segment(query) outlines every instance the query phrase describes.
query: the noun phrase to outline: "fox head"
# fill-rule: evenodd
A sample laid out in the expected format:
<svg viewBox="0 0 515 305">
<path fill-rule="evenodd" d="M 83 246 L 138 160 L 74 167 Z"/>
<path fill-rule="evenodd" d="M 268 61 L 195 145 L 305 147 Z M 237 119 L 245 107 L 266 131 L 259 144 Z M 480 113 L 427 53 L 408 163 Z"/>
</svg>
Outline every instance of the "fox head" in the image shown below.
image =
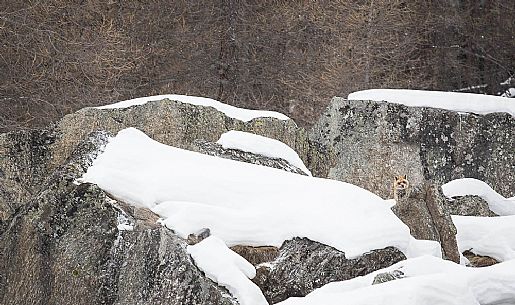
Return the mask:
<svg viewBox="0 0 515 305">
<path fill-rule="evenodd" d="M 406 189 L 409 185 L 409 183 L 407 179 L 407 175 L 402 175 L 398 176 L 395 176 L 394 179 L 394 187 L 397 189 Z"/>
</svg>

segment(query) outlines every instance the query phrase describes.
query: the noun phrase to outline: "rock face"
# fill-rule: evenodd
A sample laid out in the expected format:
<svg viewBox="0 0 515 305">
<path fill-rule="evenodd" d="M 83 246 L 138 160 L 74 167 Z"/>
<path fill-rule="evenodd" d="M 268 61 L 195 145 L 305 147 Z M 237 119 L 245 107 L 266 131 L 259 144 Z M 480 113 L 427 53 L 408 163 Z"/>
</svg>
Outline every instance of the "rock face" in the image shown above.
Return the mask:
<svg viewBox="0 0 515 305">
<path fill-rule="evenodd" d="M 260 287 L 268 301 L 272 304 L 282 301 L 289 297 L 297 297 L 304 296 L 316 289 L 330 282 L 345 280 L 364 275 L 382 268 L 387 267 L 404 259 L 404 254 L 398 250 L 391 247 L 370 252 L 356 259 L 347 259 L 344 253 L 333 248 L 305 238 L 297 238 L 285 242 L 280 249 L 277 260 L 257 266 L 257 274 L 253 281 Z"/>
<path fill-rule="evenodd" d="M 91 132 L 99 129 L 104 130 L 114 135 L 123 128 L 134 127 L 142 131 L 155 140 L 168 145 L 191 150 L 195 150 L 194 141 L 199 139 L 211 142 L 216 142 L 222 134 L 230 130 L 246 131 L 281 141 L 293 148 L 315 176 L 326 177 L 333 156 L 328 148 L 308 138 L 307 132 L 300 128 L 291 120 L 284 121 L 272 118 L 259 118 L 246 122 L 231 118 L 211 107 L 205 107 L 192 105 L 165 99 L 161 101 L 154 102 L 122 109 L 102 109 L 86 108 L 64 117 L 55 127 L 60 136 L 57 142 L 53 157 L 59 161 L 67 157 L 75 145 L 82 139 Z"/>
<path fill-rule="evenodd" d="M 451 215 L 472 216 L 493 217 L 498 215 L 491 211 L 487 202 L 479 196 L 467 195 L 453 198 L 452 200 L 448 200 L 446 204 L 446 208 Z"/>
<path fill-rule="evenodd" d="M 113 199 L 95 185 L 78 181 L 96 156 L 101 152 L 109 137 L 125 127 L 134 126 L 144 131 L 156 140 L 176 146 L 232 159 L 274 167 L 293 172 L 298 170 L 283 160 L 271 159 L 238 151 L 224 150 L 213 146 L 219 135 L 230 129 L 249 131 L 280 140 L 295 148 L 313 173 L 323 176 L 327 174 L 331 158 L 331 151 L 308 139 L 306 132 L 296 127 L 292 121 L 281 121 L 273 119 L 258 119 L 247 123 L 229 118 L 213 109 L 168 101 L 162 101 L 128 109 L 108 110 L 84 109 L 67 117 L 47 130 L 17 132 L 0 135 L 0 304 L 238 304 L 227 290 L 207 278 L 195 265 L 186 251 L 187 242 L 172 231 L 157 224 L 158 216 L 147 209 L 133 207 Z M 330 247 L 306 240 L 298 239 L 285 243 L 282 248 L 234 246 L 234 250 L 260 266 L 258 279 L 269 300 L 281 300 L 290 296 L 303 295 L 330 281 L 355 277 L 392 264 L 405 258 L 401 252 L 392 248 L 373 251 L 355 259 L 346 259 L 344 254 Z M 274 269 L 262 269 L 268 261 L 273 261 Z"/>
<path fill-rule="evenodd" d="M 134 208 L 125 210 L 95 185 L 74 183 L 106 140 L 105 134 L 97 133 L 80 145 L 67 162 L 43 180 L 39 193 L 30 200 L 18 206 L 10 218 L 4 222 L 0 237 L 0 304 L 180 304 L 237 304 L 225 289 L 208 279 L 195 266 L 186 251 L 186 243 L 167 229 L 156 225 L 149 212 L 141 212 Z"/>
<path fill-rule="evenodd" d="M 515 118 L 506 113 L 498 113 L 483 115 L 465 114 L 444 110 L 420 107 L 409 107 L 402 105 L 383 102 L 365 101 L 351 101 L 341 98 L 333 98 L 331 104 L 311 131 L 310 136 L 325 145 L 333 147 L 337 156 L 335 166 L 331 167 L 328 177 L 334 179 L 352 183 L 374 192 L 384 198 L 392 198 L 391 182 L 394 176 L 406 174 L 412 186 L 422 186 L 427 180 L 439 185 L 454 179 L 466 177 L 476 178 L 487 183 L 496 191 L 506 197 L 515 196 L 515 139 Z"/>
<path fill-rule="evenodd" d="M 440 187 L 427 183 L 421 187 L 414 188 L 405 196 L 399 196 L 395 206 L 391 209 L 410 229 L 411 235 L 418 239 L 438 241 L 442 248 L 442 253 L 444 257 L 453 261 L 459 263 L 460 259 L 456 236 L 457 231 L 446 208 L 446 204 L 447 200 L 443 194 Z"/>
</svg>

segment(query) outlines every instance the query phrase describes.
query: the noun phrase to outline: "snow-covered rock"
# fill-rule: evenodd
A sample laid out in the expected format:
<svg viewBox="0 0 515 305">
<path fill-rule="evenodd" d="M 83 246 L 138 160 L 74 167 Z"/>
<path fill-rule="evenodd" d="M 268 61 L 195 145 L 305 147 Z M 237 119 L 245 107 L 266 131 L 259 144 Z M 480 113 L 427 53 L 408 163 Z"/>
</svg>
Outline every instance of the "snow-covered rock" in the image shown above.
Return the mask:
<svg viewBox="0 0 515 305">
<path fill-rule="evenodd" d="M 367 274 L 386 267 L 405 259 L 405 255 L 394 247 L 389 247 L 368 252 L 357 258 L 347 258 L 344 253 L 326 245 L 306 239 L 296 238 L 285 242 L 280 249 L 279 255 L 275 260 L 257 266 L 257 274 L 254 281 L 261 289 L 269 302 L 273 304 L 292 296 L 304 296 L 316 289 L 330 282 L 346 280 Z"/>
<path fill-rule="evenodd" d="M 406 305 L 440 304 L 445 305 L 512 304 L 515 299 L 515 260 L 483 268 L 468 268 L 445 261 L 430 257 L 421 257 L 400 262 L 393 266 L 362 277 L 346 281 L 330 283 L 303 298 L 291 298 L 279 303 L 281 305 L 316 305 L 320 304 L 329 305 L 343 303 L 357 305 L 363 304 Z M 403 277 L 398 279 L 378 284 L 372 285 L 376 275 L 397 270 L 403 273 Z"/>
<path fill-rule="evenodd" d="M 506 198 L 496 192 L 486 183 L 477 179 L 468 178 L 454 180 L 442 185 L 442 189 L 445 195 L 450 198 L 454 197 L 471 195 L 478 196 L 485 200 L 488 204 L 490 210 L 498 215 L 504 216 L 509 215 L 515 215 L 515 200 Z"/>
<path fill-rule="evenodd" d="M 278 112 L 258 110 L 253 110 L 235 107 L 227 104 L 222 103 L 216 100 L 209 98 L 193 96 L 168 94 L 169 95 L 161 95 L 144 97 L 121 101 L 116 103 L 98 107 L 95 108 L 100 109 L 121 109 L 130 107 L 143 105 L 150 102 L 160 101 L 166 99 L 173 101 L 176 101 L 193 105 L 207 107 L 212 107 L 232 118 L 247 122 L 256 118 L 269 117 L 284 120 L 290 120 L 287 116 Z"/>
<path fill-rule="evenodd" d="M 475 254 L 492 257 L 499 261 L 515 260 L 515 215 L 510 216 L 488 217 L 460 216 L 452 216 L 453 221 L 457 229 L 457 236 L 458 246 L 461 252 L 469 250 Z"/>
<path fill-rule="evenodd" d="M 192 150 L 205 154 L 237 161 L 270 167 L 280 169 L 285 171 L 303 175 L 307 175 L 307 173 L 298 167 L 293 165 L 286 160 L 277 158 L 270 157 L 263 155 L 238 149 L 225 148 L 221 145 L 217 143 L 209 142 L 202 140 L 193 141 Z"/>
<path fill-rule="evenodd" d="M 485 114 L 499 112 L 505 112 L 515 116 L 515 103 L 505 97 L 469 93 L 447 92 L 419 90 L 387 89 L 369 89 L 352 93 L 348 95 L 348 100 L 361 100 L 384 101 L 401 104 L 412 107 L 424 107 L 439 108 L 459 112 L 466 112 L 480 114 Z"/>
<path fill-rule="evenodd" d="M 231 130 L 221 135 L 221 136 L 217 143 L 221 145 L 226 149 L 236 149 L 272 158 L 276 158 L 286 160 L 287 162 L 300 169 L 307 175 L 311 176 L 311 172 L 307 168 L 294 150 L 287 145 L 277 140 L 272 139 L 254 134 L 240 131 Z"/>
<path fill-rule="evenodd" d="M 116 198 L 134 205 L 150 208 L 164 219 L 162 223 L 184 238 L 204 228 L 209 228 L 212 234 L 222 239 L 228 245 L 277 246 L 294 237 L 305 237 L 333 247 L 345 253 L 348 258 L 355 258 L 368 251 L 393 246 L 407 254 L 411 238 L 409 230 L 391 211 L 382 199 L 371 193 L 353 185 L 336 181 L 297 175 L 275 169 L 209 156 L 168 146 L 155 141 L 136 129 L 130 128 L 121 131 L 106 145 L 105 152 L 97 158 L 84 176 L 82 181 L 96 184 Z"/>
<path fill-rule="evenodd" d="M 349 100 L 341 98 L 334 98 L 311 132 L 311 138 L 334 149 L 337 156 L 336 162 L 329 170 L 329 178 L 352 183 L 371 191 L 386 199 L 393 198 L 392 189 L 393 177 L 406 174 L 411 185 L 415 187 L 423 185 L 428 180 L 440 185 L 452 180 L 466 177 L 478 179 L 488 184 L 505 198 L 515 196 L 515 118 L 510 114 L 500 112 L 478 115 L 434 108 L 408 106 L 401 104 L 371 101 Z M 513 105 L 512 99 L 504 99 Z M 498 107 L 492 110 L 503 110 Z"/>
</svg>

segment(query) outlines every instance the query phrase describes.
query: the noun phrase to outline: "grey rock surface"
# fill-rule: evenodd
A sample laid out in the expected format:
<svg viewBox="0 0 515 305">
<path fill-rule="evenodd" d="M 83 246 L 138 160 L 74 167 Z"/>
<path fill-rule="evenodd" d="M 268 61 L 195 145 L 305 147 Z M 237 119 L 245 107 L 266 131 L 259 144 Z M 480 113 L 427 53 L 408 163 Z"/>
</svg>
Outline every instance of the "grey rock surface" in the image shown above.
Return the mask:
<svg viewBox="0 0 515 305">
<path fill-rule="evenodd" d="M 493 217 L 498 215 L 491 211 L 487 202 L 479 196 L 468 195 L 466 196 L 461 196 L 452 198 L 452 200 L 448 200 L 446 204 L 446 208 L 451 215 L 472 216 Z"/>
<path fill-rule="evenodd" d="M 77 147 L 65 163 L 57 168 L 54 173 L 42 178 L 39 194 L 34 191 L 30 200 L 18 206 L 4 224 L 0 233 L 0 304 L 206 304 L 238 304 L 225 289 L 208 279 L 193 263 L 186 251 L 186 243 L 166 228 L 155 225 L 156 216 L 149 211 L 127 207 L 111 198 L 96 186 L 88 183 L 76 184 L 76 179 L 80 177 L 108 137 L 105 133 L 95 133 Z M 132 230 L 123 229 L 131 226 Z"/>
<path fill-rule="evenodd" d="M 229 130 L 237 130 L 249 132 L 279 140 L 293 148 L 315 176 L 325 177 L 334 159 L 331 149 L 308 138 L 307 132 L 290 120 L 285 121 L 272 118 L 259 118 L 246 122 L 231 118 L 211 107 L 197 106 L 169 100 L 163 100 L 121 109 L 104 109 L 86 108 L 68 115 L 46 130 L 15 132 L 0 134 L 0 227 L 3 220 L 8 219 L 22 203 L 26 202 L 40 191 L 46 177 L 52 173 L 70 157 L 74 149 L 93 132 L 102 131 L 112 135 L 123 129 L 130 127 L 138 128 L 155 140 L 171 146 L 197 151 L 201 150 L 197 144 L 201 142 L 216 142 L 223 133 Z M 297 171 L 292 167 L 277 160 L 267 162 L 291 171 Z M 256 157 L 247 161 L 266 161 Z"/>
<path fill-rule="evenodd" d="M 399 196 L 395 206 L 392 207 L 392 211 L 410 228 L 410 234 L 417 239 L 438 241 L 441 245 L 443 257 L 458 263 L 460 262 L 460 257 L 456 237 L 457 230 L 446 207 L 447 200 L 440 187 L 434 184 L 427 183 L 420 187 L 412 188 L 408 196 Z"/>
<path fill-rule="evenodd" d="M 279 302 L 287 298 L 304 296 L 316 289 L 330 282 L 346 280 L 359 276 L 365 275 L 372 272 L 392 265 L 404 259 L 404 254 L 395 248 L 390 247 L 372 251 L 354 259 L 347 259 L 344 253 L 333 248 L 305 238 L 297 238 L 284 242 L 279 251 L 279 256 L 272 262 L 257 266 L 257 273 L 253 281 L 260 287 L 268 301 L 272 304 Z"/>
<path fill-rule="evenodd" d="M 406 174 L 412 186 L 422 186 L 427 180 L 439 185 L 454 179 L 466 177 L 475 178 L 486 182 L 496 191 L 506 197 L 515 197 L 515 118 L 507 113 L 495 113 L 484 115 L 467 114 L 438 109 L 421 107 L 408 107 L 403 105 L 383 102 L 365 101 L 349 101 L 343 98 L 335 98 L 309 134 L 311 138 L 333 148 L 336 155 L 336 165 L 331 167 L 328 177 L 333 179 L 353 183 L 377 194 L 386 199 L 393 197 L 391 183 L 394 176 Z"/>
<path fill-rule="evenodd" d="M 326 176 L 333 157 L 331 150 L 315 141 L 309 139 L 308 134 L 304 129 L 300 128 L 291 120 L 282 120 L 271 118 L 259 118 L 246 122 L 229 117 L 214 108 L 193 105 L 165 99 L 161 101 L 150 102 L 146 104 L 122 109 L 104 109 L 86 108 L 66 116 L 56 124 L 56 129 L 59 135 L 54 152 L 54 158 L 57 162 L 67 157 L 75 145 L 89 133 L 99 129 L 115 134 L 122 129 L 129 127 L 134 127 L 142 131 L 155 140 L 165 144 L 190 150 L 195 150 L 194 140 L 204 140 L 210 142 L 216 142 L 222 134 L 230 130 L 236 130 L 249 132 L 278 140 L 293 148 L 315 176 Z"/>
<path fill-rule="evenodd" d="M 272 158 L 261 155 L 243 151 L 236 149 L 225 149 L 220 144 L 209 142 L 202 140 L 195 140 L 192 145 L 192 149 L 198 152 L 205 154 L 237 161 L 270 167 L 280 169 L 285 171 L 303 175 L 308 175 L 299 168 L 291 164 L 286 160 L 278 158 Z"/>
<path fill-rule="evenodd" d="M 373 280 L 372 285 L 374 285 L 383 283 L 399 279 L 406 277 L 405 276 L 403 272 L 399 270 L 394 270 L 390 272 L 380 273 L 375 276 Z"/>
</svg>

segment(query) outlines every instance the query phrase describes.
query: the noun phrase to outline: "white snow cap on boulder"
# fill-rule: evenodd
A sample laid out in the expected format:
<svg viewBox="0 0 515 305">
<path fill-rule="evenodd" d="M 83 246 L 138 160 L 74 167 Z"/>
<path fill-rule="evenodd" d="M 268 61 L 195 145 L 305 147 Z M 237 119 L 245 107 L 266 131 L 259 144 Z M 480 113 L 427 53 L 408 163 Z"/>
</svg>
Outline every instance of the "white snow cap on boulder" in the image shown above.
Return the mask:
<svg viewBox="0 0 515 305">
<path fill-rule="evenodd" d="M 277 158 L 284 159 L 292 165 L 300 169 L 309 176 L 313 176 L 295 151 L 291 147 L 280 141 L 251 133 L 232 130 L 221 135 L 220 139 L 216 142 L 226 149 L 236 149 L 261 155 L 272 158 Z"/>
<path fill-rule="evenodd" d="M 225 104 L 210 98 L 192 96 L 182 95 L 174 95 L 170 94 L 168 95 L 159 95 L 132 99 L 118 102 L 113 104 L 96 107 L 98 109 L 106 109 L 127 108 L 132 106 L 141 105 L 154 101 L 159 101 L 165 99 L 200 106 L 212 107 L 232 118 L 247 122 L 253 119 L 263 117 L 270 117 L 282 120 L 289 120 L 289 117 L 281 113 L 272 111 L 256 110 L 244 109 Z"/>
<path fill-rule="evenodd" d="M 502 216 L 515 215 L 515 200 L 510 198 L 508 199 L 499 194 L 483 181 L 472 178 L 463 178 L 450 181 L 442 186 L 442 190 L 445 195 L 450 198 L 458 196 L 474 195 L 482 198 L 488 203 L 490 210 L 498 215 Z"/>
<path fill-rule="evenodd" d="M 483 268 L 469 268 L 455 264 L 451 262 L 432 257 L 421 257 L 399 262 L 392 266 L 362 277 L 358 277 L 350 280 L 330 283 L 301 298 L 292 297 L 276 305 L 338 305 L 342 304 L 363 305 L 377 304 L 388 305 L 431 305 L 435 304 L 444 305 L 512 304 L 515 299 L 515 260 Z M 383 283 L 372 285 L 373 280 L 375 275 L 395 270 L 402 271 L 405 277 Z"/>
<path fill-rule="evenodd" d="M 452 216 L 453 223 L 455 224 L 457 231 L 456 237 L 458 245 L 459 251 L 462 252 L 469 250 L 478 255 L 487 256 L 494 258 L 499 261 L 515 260 L 515 215 L 510 216 L 488 217 L 462 216 Z"/>
<path fill-rule="evenodd" d="M 466 93 L 432 91 L 416 90 L 394 89 L 371 89 L 369 90 L 358 91 L 348 95 L 348 100 L 362 100 L 383 101 L 415 107 L 426 107 L 437 108 L 460 112 L 467 112 L 479 114 L 483 114 L 499 112 L 505 112 L 515 116 L 515 103 L 510 98 L 496 96 Z"/>
</svg>

